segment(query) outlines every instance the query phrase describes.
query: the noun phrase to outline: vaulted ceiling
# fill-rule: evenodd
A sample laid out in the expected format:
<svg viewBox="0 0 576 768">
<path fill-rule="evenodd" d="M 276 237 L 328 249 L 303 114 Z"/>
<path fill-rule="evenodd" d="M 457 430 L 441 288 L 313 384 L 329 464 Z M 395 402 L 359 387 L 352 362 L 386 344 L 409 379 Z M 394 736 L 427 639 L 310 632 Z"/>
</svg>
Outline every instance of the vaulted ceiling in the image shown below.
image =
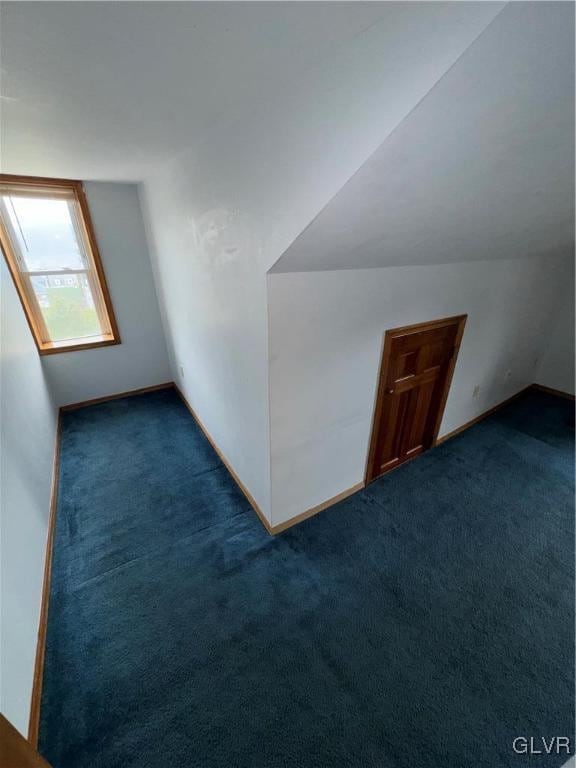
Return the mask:
<svg viewBox="0 0 576 768">
<path fill-rule="evenodd" d="M 574 242 L 574 5 L 570 3 L 511 3 L 505 8 L 285 252 L 272 271 L 279 272 L 368 268 L 397 265 L 434 264 L 473 260 L 571 254 Z"/>
<path fill-rule="evenodd" d="M 571 235 L 571 211 L 573 46 L 570 3 L 359 2 L 75 3 L 30 2 L 1 4 L 1 165 L 3 172 L 154 183 L 155 178 L 176 179 L 184 194 L 195 198 L 189 209 L 220 205 L 247 213 L 255 240 L 268 250 L 261 263 L 275 271 L 335 269 L 499 257 L 565 249 Z"/>
<path fill-rule="evenodd" d="M 10 172 L 74 175 L 97 179 L 138 180 L 151 162 L 168 159 L 181 150 L 200 147 L 217 124 L 230 121 L 247 103 L 254 107 L 316 61 L 375 22 L 383 12 L 379 4 L 365 3 L 353 9 L 347 4 L 302 6 L 298 4 L 181 2 L 32 2 L 1 4 L 3 167 Z"/>
</svg>

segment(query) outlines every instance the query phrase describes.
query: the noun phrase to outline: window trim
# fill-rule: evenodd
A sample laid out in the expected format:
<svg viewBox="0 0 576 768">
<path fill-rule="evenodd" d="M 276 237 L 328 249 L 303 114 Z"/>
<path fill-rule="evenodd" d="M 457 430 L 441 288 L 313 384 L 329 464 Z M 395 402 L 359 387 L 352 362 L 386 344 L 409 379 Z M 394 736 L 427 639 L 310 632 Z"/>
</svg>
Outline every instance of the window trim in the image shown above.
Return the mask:
<svg viewBox="0 0 576 768">
<path fill-rule="evenodd" d="M 0 183 L 16 186 L 35 186 L 56 189 L 72 190 L 79 207 L 81 220 L 86 237 L 86 245 L 90 253 L 101 292 L 111 331 L 105 338 L 101 336 L 93 341 L 80 341 L 76 342 L 68 340 L 44 343 L 36 319 L 36 311 L 32 308 L 24 282 L 21 277 L 16 257 L 12 250 L 9 239 L 0 220 L 0 246 L 16 289 L 36 346 L 40 355 L 46 355 L 118 345 L 121 341 L 109 291 L 82 181 L 74 180 L 6 174 L 0 174 Z"/>
</svg>

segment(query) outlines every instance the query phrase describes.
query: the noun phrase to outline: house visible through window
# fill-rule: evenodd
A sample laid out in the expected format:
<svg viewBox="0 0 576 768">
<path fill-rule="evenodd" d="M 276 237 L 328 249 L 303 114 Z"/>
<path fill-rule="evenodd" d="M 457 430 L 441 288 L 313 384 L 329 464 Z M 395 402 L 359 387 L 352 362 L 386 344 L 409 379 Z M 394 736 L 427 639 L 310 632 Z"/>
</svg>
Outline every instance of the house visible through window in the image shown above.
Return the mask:
<svg viewBox="0 0 576 768">
<path fill-rule="evenodd" d="M 37 345 L 41 354 L 119 343 L 119 338 L 81 182 L 29 178 L 0 175 L 0 242 Z"/>
</svg>

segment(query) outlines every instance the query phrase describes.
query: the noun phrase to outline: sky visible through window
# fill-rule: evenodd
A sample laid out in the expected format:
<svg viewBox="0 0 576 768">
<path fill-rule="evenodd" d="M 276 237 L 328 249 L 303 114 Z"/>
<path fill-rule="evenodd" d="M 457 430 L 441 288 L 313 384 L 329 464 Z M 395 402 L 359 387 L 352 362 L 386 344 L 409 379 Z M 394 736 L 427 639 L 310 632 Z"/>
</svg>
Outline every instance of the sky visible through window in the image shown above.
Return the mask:
<svg viewBox="0 0 576 768">
<path fill-rule="evenodd" d="M 29 276 L 52 342 L 100 335 L 101 329 L 89 281 L 84 271 L 87 267 L 87 262 L 81 250 L 72 219 L 74 203 L 67 200 L 45 199 L 36 197 L 6 196 L 5 201 L 23 272 L 43 273 Z"/>
<path fill-rule="evenodd" d="M 82 269 L 86 266 L 81 254 L 72 221 L 69 202 L 65 200 L 42 199 L 9 196 L 7 208 L 18 242 L 20 252 L 29 271 L 68 269 Z"/>
</svg>

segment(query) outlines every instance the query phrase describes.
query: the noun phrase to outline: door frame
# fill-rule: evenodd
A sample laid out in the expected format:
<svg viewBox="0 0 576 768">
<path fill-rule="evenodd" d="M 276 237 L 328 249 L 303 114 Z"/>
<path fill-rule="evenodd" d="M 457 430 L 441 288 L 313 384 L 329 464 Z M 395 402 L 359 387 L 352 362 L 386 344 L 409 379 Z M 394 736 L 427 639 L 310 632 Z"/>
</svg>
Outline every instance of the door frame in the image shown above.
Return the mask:
<svg viewBox="0 0 576 768">
<path fill-rule="evenodd" d="M 393 340 L 408 333 L 416 333 L 452 325 L 457 326 L 457 331 L 454 344 L 454 352 L 450 361 L 446 375 L 437 416 L 433 431 L 432 440 L 430 447 L 436 445 L 439 431 L 456 363 L 467 318 L 467 314 L 463 314 L 435 320 L 386 330 L 384 334 L 382 351 L 377 383 L 376 393 L 365 473 L 365 484 L 367 485 L 375 479 L 374 470 L 378 433 L 378 427 L 382 412 L 386 390 L 386 382 L 390 361 Z"/>
</svg>

